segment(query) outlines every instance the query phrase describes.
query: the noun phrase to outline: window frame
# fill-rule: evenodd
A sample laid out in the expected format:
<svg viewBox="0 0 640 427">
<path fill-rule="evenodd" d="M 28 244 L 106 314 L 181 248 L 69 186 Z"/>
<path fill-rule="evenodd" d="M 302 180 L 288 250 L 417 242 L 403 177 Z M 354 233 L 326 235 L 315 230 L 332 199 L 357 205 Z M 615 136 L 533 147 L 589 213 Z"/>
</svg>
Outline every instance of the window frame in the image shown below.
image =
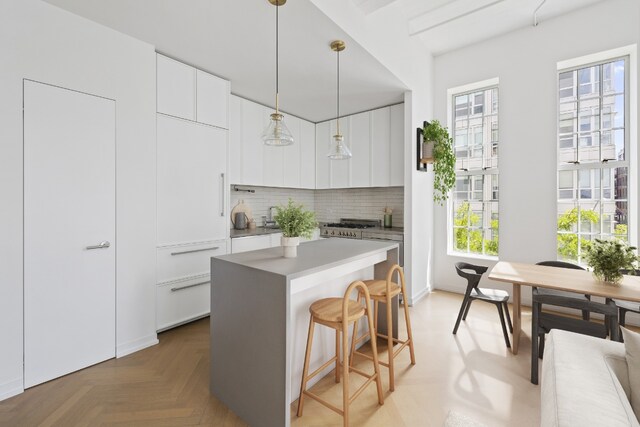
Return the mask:
<svg viewBox="0 0 640 427">
<path fill-rule="evenodd" d="M 555 190 L 556 210 L 555 235 L 556 258 L 561 259 L 558 250 L 557 238 L 560 233 L 558 229 L 559 207 L 561 203 L 571 203 L 578 208 L 582 201 L 588 201 L 598 205 L 600 214 L 603 214 L 603 202 L 616 202 L 615 195 L 605 198 L 604 177 L 603 171 L 612 171 L 620 167 L 627 168 L 626 184 L 627 188 L 627 231 L 629 244 L 635 246 L 638 239 L 637 232 L 638 206 L 636 206 L 637 194 L 636 178 L 637 174 L 637 148 L 633 141 L 637 141 L 637 100 L 636 91 L 637 85 L 636 46 L 633 45 L 559 62 L 556 71 L 556 183 Z M 605 108 L 599 107 L 600 121 L 598 131 L 589 131 L 589 135 L 598 134 L 600 161 L 566 162 L 561 162 L 560 105 L 560 74 L 614 62 L 624 60 L 625 71 L 624 90 L 624 144 L 625 160 L 603 160 L 602 150 L 603 112 Z M 598 198 L 581 199 L 580 172 L 590 171 L 590 180 L 594 179 L 594 171 L 598 171 L 600 181 L 594 186 L 592 181 L 591 189 L 598 192 Z M 576 180 L 574 184 L 577 193 L 570 199 L 560 198 L 560 174 L 564 171 L 570 171 Z M 577 110 L 575 133 L 576 161 L 580 160 L 580 97 L 578 80 L 574 95 Z M 606 219 L 601 217 L 598 232 L 588 233 L 581 230 L 581 222 L 579 218 L 575 232 L 565 234 L 601 236 Z M 599 99 L 604 100 L 604 68 L 601 68 L 599 79 Z M 614 183 L 612 180 L 608 187 L 613 194 Z M 580 252 L 580 245 L 578 251 L 578 261 L 583 263 Z M 612 135 L 616 128 L 612 122 L 610 128 Z"/>
<path fill-rule="evenodd" d="M 456 108 L 455 97 L 467 95 L 470 99 L 475 92 L 496 89 L 498 92 L 498 108 L 497 113 L 498 131 L 498 146 L 500 145 L 501 127 L 500 125 L 502 113 L 499 107 L 500 99 L 499 78 L 494 78 L 448 89 L 447 92 L 447 126 L 450 131 L 451 138 L 454 138 L 455 128 L 455 112 Z M 500 249 L 498 247 L 498 255 L 491 255 L 456 251 L 454 244 L 454 226 L 453 222 L 454 208 L 453 192 L 455 191 L 455 187 L 450 191 L 447 203 L 447 255 L 459 258 L 480 259 L 492 261 L 499 261 L 499 253 Z M 464 171 L 456 170 L 456 176 L 483 176 L 483 179 L 491 179 L 492 175 L 498 175 L 498 198 L 500 184 L 499 169 L 500 155 L 498 155 L 498 166 L 494 168 L 485 167 L 482 169 L 470 171 Z M 482 200 L 483 203 L 498 203 L 498 219 L 501 215 L 499 197 L 496 201 L 493 197 L 495 190 L 492 184 L 491 189 L 491 199 Z M 469 139 L 473 139 L 473 134 L 469 133 L 472 137 L 467 137 L 467 149 L 471 149 L 475 144 L 471 145 Z M 488 104 L 485 97 L 483 101 L 483 117 L 486 116 L 485 111 Z M 494 144 L 490 144 L 489 150 L 494 150 Z M 474 107 L 470 101 L 468 108 L 473 109 Z M 493 133 L 493 129 L 488 130 Z"/>
</svg>

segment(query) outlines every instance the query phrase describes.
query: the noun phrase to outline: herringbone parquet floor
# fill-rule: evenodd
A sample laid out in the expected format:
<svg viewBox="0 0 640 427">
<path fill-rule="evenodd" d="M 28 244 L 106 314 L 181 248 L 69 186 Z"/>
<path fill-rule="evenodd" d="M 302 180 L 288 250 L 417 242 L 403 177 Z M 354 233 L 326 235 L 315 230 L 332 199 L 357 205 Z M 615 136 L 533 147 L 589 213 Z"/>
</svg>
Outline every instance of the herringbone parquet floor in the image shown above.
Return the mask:
<svg viewBox="0 0 640 427">
<path fill-rule="evenodd" d="M 0 426 L 104 426 L 108 425 L 149 426 L 189 426 L 202 425 L 225 426 L 245 426 L 244 422 L 209 394 L 209 319 L 207 318 L 160 334 L 160 344 L 120 359 L 113 359 L 27 390 L 22 394 L 0 403 Z"/>
<path fill-rule="evenodd" d="M 396 391 L 389 393 L 386 367 L 381 369 L 385 402 L 383 406 L 376 404 L 375 387 L 371 386 L 352 404 L 351 426 L 418 427 L 441 427 L 448 411 L 453 410 L 492 427 L 509 426 L 539 426 L 540 388 L 529 383 L 529 337 L 523 337 L 520 352 L 516 357 L 505 347 L 496 310 L 492 305 L 479 303 L 474 306 L 455 337 L 451 332 L 461 301 L 461 295 L 438 291 L 432 293 L 411 308 L 413 332 L 416 343 L 416 366 L 410 366 L 408 350 L 401 352 L 396 365 Z M 158 345 L 119 359 L 113 359 L 27 390 L 21 394 L 0 402 L 0 426 L 239 426 L 246 424 L 209 393 L 209 318 L 161 333 Z M 342 426 L 341 417 L 313 400 L 307 398 L 303 417 L 297 418 L 292 404 L 292 427 L 326 426 Z M 341 403 L 341 387 L 330 374 L 314 386 L 314 391 L 335 404 Z M 524 333 L 530 329 L 530 315 L 525 311 L 523 321 Z M 269 349 L 256 349 L 256 356 L 263 352 Z"/>
</svg>

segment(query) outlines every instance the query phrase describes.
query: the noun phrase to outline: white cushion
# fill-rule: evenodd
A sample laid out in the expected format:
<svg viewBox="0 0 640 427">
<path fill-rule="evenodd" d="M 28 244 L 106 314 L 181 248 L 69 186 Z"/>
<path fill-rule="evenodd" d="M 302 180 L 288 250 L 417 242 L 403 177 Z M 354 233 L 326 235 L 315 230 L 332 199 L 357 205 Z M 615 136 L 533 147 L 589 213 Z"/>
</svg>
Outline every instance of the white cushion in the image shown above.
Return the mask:
<svg viewBox="0 0 640 427">
<path fill-rule="evenodd" d="M 636 416 L 640 418 L 640 334 L 636 333 L 625 328 L 622 328 L 628 368 L 631 393 L 631 404 L 636 415 Z"/>
<path fill-rule="evenodd" d="M 541 426 L 606 426 L 610 427 L 623 426 L 640 426 L 628 399 L 628 373 L 626 368 L 624 344 L 559 330 L 551 330 L 544 354 L 541 383 Z"/>
</svg>

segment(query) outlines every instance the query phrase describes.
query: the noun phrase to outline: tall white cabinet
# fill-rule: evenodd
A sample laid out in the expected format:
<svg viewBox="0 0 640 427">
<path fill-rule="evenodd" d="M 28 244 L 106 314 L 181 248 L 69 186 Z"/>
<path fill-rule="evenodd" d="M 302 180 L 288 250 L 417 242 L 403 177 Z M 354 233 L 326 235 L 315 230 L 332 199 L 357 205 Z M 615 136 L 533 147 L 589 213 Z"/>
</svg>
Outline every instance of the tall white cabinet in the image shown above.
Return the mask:
<svg viewBox="0 0 640 427">
<path fill-rule="evenodd" d="M 228 124 L 229 82 L 158 54 L 157 173 L 157 330 L 163 330 L 209 314 L 210 310 L 210 282 L 209 257 L 227 253 L 228 229 Z"/>
</svg>

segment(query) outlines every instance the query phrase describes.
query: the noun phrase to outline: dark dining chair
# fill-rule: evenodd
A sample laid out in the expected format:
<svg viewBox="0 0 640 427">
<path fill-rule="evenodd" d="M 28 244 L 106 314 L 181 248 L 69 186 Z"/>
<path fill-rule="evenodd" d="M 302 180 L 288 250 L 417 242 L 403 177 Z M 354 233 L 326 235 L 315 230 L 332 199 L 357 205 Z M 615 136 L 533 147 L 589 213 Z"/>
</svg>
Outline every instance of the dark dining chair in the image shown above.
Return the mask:
<svg viewBox="0 0 640 427">
<path fill-rule="evenodd" d="M 496 305 L 499 314 L 505 342 L 507 347 L 511 347 L 509 338 L 505 322 L 505 314 L 508 323 L 509 331 L 513 333 L 513 328 L 509 312 L 508 305 L 509 293 L 498 289 L 480 288 L 479 284 L 482 276 L 489 268 L 475 265 L 463 262 L 456 262 L 455 267 L 458 275 L 467 280 L 467 286 L 462 304 L 452 333 L 456 335 L 461 320 L 466 320 L 471 304 L 474 300 L 478 300 L 490 303 Z"/>
<path fill-rule="evenodd" d="M 544 351 L 545 335 L 553 329 L 559 329 L 605 339 L 611 331 L 611 340 L 618 340 L 619 333 L 617 309 L 614 301 L 608 300 L 604 303 L 594 302 L 585 296 L 573 293 L 555 291 L 533 287 L 532 292 L 532 330 L 531 339 L 532 343 L 531 358 L 531 380 L 532 384 L 538 384 L 538 359 L 542 357 Z M 543 305 L 548 305 L 581 310 L 583 315 L 581 319 L 553 313 L 542 312 Z M 598 313 L 605 316 L 605 324 L 590 322 L 590 313 Z M 561 268 L 584 269 L 573 264 L 558 262 L 553 262 L 558 264 L 552 266 Z"/>
<path fill-rule="evenodd" d="M 539 288 L 538 291 L 540 295 L 550 295 L 559 296 L 567 298 L 573 298 L 590 301 L 592 296 L 585 294 L 585 295 L 569 292 L 551 289 L 543 288 Z M 581 270 L 585 270 L 584 268 L 578 265 L 567 262 L 561 261 L 542 261 L 535 264 L 537 265 L 554 267 Z M 583 320 L 590 320 L 590 312 L 587 310 L 582 310 L 582 314 Z"/>
<path fill-rule="evenodd" d="M 636 302 L 626 301 L 614 299 L 613 301 L 616 305 L 618 309 L 618 322 L 619 326 L 624 327 L 626 324 L 626 314 L 629 312 L 640 313 L 640 303 Z M 628 270 L 620 270 L 621 273 L 625 275 L 633 275 L 640 276 L 640 270 Z"/>
</svg>

